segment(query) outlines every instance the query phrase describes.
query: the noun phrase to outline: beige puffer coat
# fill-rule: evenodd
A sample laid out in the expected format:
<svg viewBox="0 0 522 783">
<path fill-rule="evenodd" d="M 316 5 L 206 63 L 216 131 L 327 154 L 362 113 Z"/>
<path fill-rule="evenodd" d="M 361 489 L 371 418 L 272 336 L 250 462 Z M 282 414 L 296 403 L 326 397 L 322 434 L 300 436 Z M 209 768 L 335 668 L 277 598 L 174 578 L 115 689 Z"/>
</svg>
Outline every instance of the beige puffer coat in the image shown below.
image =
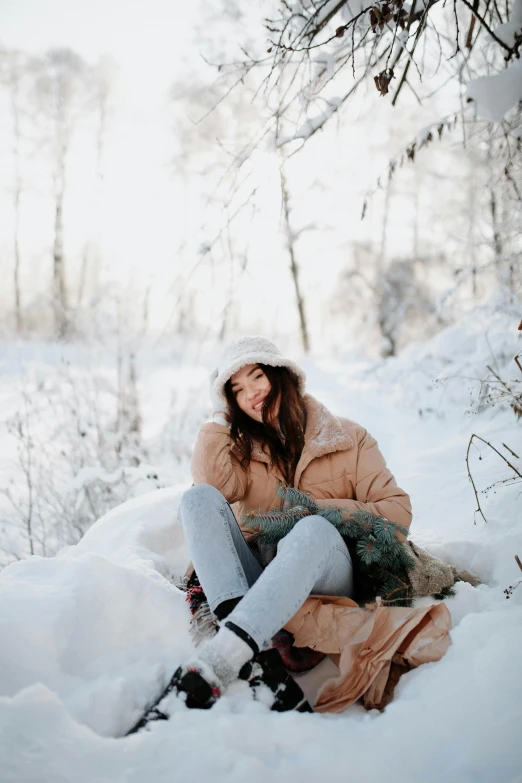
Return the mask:
<svg viewBox="0 0 522 783">
<path fill-rule="evenodd" d="M 347 514 L 361 508 L 409 528 L 411 520 L 411 506 L 409 497 L 398 485 L 388 468 L 375 440 L 361 425 L 344 418 L 336 417 L 311 395 L 304 394 L 307 416 L 304 448 L 296 469 L 294 486 L 308 493 L 320 504 L 346 508 Z M 282 501 L 276 496 L 279 483 L 286 483 L 278 469 L 271 464 L 270 456 L 258 446 L 253 449 L 249 473 L 243 470 L 234 451 L 229 428 L 215 423 L 204 424 L 197 438 L 191 465 L 194 483 L 209 483 L 218 489 L 232 505 L 240 527 L 243 515 L 247 511 L 265 511 L 281 507 Z"/>
<path fill-rule="evenodd" d="M 443 603 L 417 609 L 380 606 L 362 609 L 348 597 L 309 597 L 285 627 L 294 634 L 296 646 L 309 646 L 330 655 L 339 668 L 339 675 L 325 683 L 319 692 L 315 706 L 316 711 L 340 711 L 361 697 L 367 708 L 376 707 L 382 709 L 391 698 L 395 682 L 401 673 L 422 663 L 440 659 L 449 645 L 450 613 Z M 304 397 L 307 413 L 304 448 L 296 470 L 294 486 L 310 494 L 320 504 L 346 508 L 347 515 L 357 509 L 370 511 L 408 528 L 412 519 L 410 498 L 398 485 L 388 468 L 374 438 L 359 424 L 332 414 L 310 394 Z M 244 512 L 280 508 L 282 501 L 277 495 L 278 485 L 286 481 L 260 446 L 254 448 L 248 471 L 242 470 L 227 427 L 209 422 L 201 428 L 194 450 L 191 467 L 195 484 L 206 483 L 216 487 L 230 503 L 247 541 L 252 535 L 241 526 Z"/>
</svg>

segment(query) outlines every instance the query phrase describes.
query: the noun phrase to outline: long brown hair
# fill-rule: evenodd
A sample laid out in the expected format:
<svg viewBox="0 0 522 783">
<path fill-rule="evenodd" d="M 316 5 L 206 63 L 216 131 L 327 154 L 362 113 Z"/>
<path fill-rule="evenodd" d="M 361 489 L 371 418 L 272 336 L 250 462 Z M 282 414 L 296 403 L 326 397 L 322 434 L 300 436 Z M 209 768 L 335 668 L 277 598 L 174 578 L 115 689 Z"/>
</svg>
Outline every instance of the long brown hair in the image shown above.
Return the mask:
<svg viewBox="0 0 522 783">
<path fill-rule="evenodd" d="M 231 379 L 225 383 L 225 393 L 229 406 L 231 417 L 231 436 L 239 454 L 242 467 L 248 469 L 255 440 L 268 449 L 272 463 L 280 469 L 288 485 L 292 485 L 296 468 L 304 446 L 304 435 L 306 423 L 306 409 L 304 400 L 299 390 L 297 378 L 292 371 L 284 367 L 274 367 L 262 364 L 258 364 L 269 380 L 271 388 L 262 411 L 263 422 L 257 422 L 240 409 L 231 388 Z M 280 405 L 278 419 L 280 433 L 269 422 L 274 412 L 280 394 Z"/>
</svg>

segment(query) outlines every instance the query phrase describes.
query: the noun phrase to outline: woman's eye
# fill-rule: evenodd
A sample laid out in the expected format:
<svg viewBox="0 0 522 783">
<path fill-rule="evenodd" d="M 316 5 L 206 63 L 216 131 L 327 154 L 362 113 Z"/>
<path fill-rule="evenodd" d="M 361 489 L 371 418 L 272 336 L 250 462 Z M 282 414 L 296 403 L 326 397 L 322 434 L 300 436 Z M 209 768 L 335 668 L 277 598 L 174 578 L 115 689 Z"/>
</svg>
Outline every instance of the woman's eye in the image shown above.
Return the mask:
<svg viewBox="0 0 522 783">
<path fill-rule="evenodd" d="M 255 378 L 256 380 L 263 377 L 263 375 L 261 372 L 259 375 L 255 376 Z"/>
</svg>

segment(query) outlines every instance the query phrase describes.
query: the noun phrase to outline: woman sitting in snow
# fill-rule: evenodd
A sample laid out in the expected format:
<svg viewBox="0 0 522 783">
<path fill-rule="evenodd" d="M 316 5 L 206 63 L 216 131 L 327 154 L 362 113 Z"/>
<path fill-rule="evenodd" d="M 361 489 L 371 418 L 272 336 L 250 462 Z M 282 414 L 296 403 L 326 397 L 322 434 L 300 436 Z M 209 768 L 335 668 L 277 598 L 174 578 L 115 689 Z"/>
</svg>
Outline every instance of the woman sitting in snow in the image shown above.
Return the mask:
<svg viewBox="0 0 522 783">
<path fill-rule="evenodd" d="M 361 509 L 408 528 L 412 517 L 409 496 L 399 488 L 373 438 L 360 424 L 335 416 L 309 394 L 304 394 L 305 374 L 299 366 L 283 356 L 274 344 L 263 337 L 248 337 L 229 343 L 210 381 L 214 422 L 205 424 L 198 435 L 191 466 L 195 485 L 183 495 L 179 515 L 194 566 L 211 610 L 220 622 L 220 630 L 195 657 L 176 671 L 172 684 L 179 693 L 184 691 L 187 707 L 209 708 L 224 689 L 239 677 L 266 682 L 275 694 L 272 710 L 310 709 L 298 685 L 285 670 L 276 650 L 265 648 L 275 634 L 287 624 L 309 595 L 350 597 L 353 593 L 353 568 L 347 545 L 334 525 L 318 514 L 305 514 L 277 544 L 277 553 L 268 564 L 255 544 L 255 535 L 243 526 L 244 514 L 285 507 L 282 487 L 294 487 L 308 494 L 320 507 L 334 506 L 349 514 Z"/>
</svg>

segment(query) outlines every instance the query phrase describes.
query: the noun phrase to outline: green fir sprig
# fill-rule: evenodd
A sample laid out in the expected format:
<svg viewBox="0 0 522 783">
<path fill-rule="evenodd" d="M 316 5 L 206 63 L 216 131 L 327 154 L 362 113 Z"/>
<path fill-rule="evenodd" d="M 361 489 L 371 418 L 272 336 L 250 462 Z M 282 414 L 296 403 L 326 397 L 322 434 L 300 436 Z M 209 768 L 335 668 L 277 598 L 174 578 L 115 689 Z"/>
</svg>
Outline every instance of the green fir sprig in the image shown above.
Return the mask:
<svg viewBox="0 0 522 783">
<path fill-rule="evenodd" d="M 414 565 L 413 558 L 397 537 L 397 532 L 407 537 L 408 529 L 382 517 L 363 510 L 357 510 L 346 517 L 346 510 L 335 506 L 322 507 L 310 496 L 298 489 L 280 485 L 277 496 L 283 500 L 283 508 L 265 512 L 248 512 L 243 519 L 243 524 L 251 531 L 257 533 L 256 542 L 261 550 L 274 549 L 277 542 L 288 534 L 299 520 L 311 514 L 321 516 L 334 525 L 343 538 L 351 555 L 356 593 L 355 599 L 362 604 L 372 601 L 379 595 L 384 602 L 411 607 L 414 592 L 407 574 Z"/>
</svg>

